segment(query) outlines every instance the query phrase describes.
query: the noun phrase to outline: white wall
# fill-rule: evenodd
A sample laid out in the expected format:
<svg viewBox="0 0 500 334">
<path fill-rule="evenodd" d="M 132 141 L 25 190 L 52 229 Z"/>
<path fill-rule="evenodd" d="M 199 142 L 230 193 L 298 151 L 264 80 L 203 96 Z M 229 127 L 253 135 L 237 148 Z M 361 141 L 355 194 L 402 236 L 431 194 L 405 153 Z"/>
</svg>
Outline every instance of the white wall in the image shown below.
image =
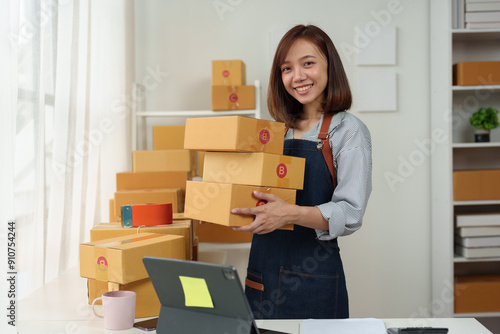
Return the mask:
<svg viewBox="0 0 500 334">
<path fill-rule="evenodd" d="M 211 59 L 243 59 L 247 66 L 247 82 L 251 84 L 256 79 L 261 80 L 263 118 L 269 118 L 265 104 L 269 69 L 272 57 L 270 31 L 281 32 L 299 23 L 318 25 L 330 35 L 340 52 L 356 99 L 357 85 L 356 72 L 378 69 L 357 67 L 355 57 L 339 50 L 341 45 L 354 46 L 355 26 L 374 31 L 384 23 L 397 28 L 397 65 L 378 68 L 384 71 L 397 72 L 397 111 L 381 113 L 358 113 L 355 103 L 351 111 L 365 122 L 371 131 L 373 143 L 373 191 L 362 230 L 339 241 L 347 275 L 352 317 L 411 317 L 428 315 L 431 302 L 430 223 L 430 166 L 428 150 L 429 126 L 429 1 L 393 0 L 312 0 L 308 1 L 288 0 L 226 0 L 184 1 L 146 0 L 136 2 L 136 75 L 138 83 L 149 79 L 153 69 L 159 74 L 158 85 L 148 85 L 146 110 L 197 110 L 210 108 Z M 391 185 L 386 178 L 387 173 L 399 176 L 398 182 Z M 228 11 L 218 13 L 215 4 Z"/>
</svg>

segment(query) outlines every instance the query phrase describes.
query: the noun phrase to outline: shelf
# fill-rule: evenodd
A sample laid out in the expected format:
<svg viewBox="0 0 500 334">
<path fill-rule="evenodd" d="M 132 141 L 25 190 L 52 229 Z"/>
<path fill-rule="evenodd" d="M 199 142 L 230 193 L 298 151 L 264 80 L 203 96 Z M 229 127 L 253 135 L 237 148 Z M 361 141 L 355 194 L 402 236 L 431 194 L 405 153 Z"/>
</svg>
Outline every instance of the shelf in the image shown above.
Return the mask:
<svg viewBox="0 0 500 334">
<path fill-rule="evenodd" d="M 471 41 L 484 40 L 495 39 L 500 38 L 500 29 L 451 29 L 453 41 Z"/>
<path fill-rule="evenodd" d="M 486 312 L 482 313 L 454 313 L 454 317 L 461 318 L 475 318 L 494 317 L 500 317 L 500 312 Z"/>
<path fill-rule="evenodd" d="M 455 264 L 456 263 L 464 263 L 483 262 L 500 262 L 500 257 L 482 258 L 474 258 L 472 259 L 466 258 L 460 255 L 455 255 L 453 260 Z"/>
<path fill-rule="evenodd" d="M 500 148 L 500 142 L 496 142 L 480 143 L 470 142 L 472 143 L 455 143 L 451 146 L 454 148 L 467 148 L 465 149 L 472 148 Z"/>
<path fill-rule="evenodd" d="M 258 119 L 261 119 L 260 102 L 261 104 L 260 93 L 260 80 L 254 80 L 255 92 L 255 109 L 249 110 L 233 110 L 223 111 L 201 110 L 179 110 L 157 111 L 139 111 L 139 103 L 133 105 L 131 119 L 131 134 L 130 138 L 131 142 L 130 145 L 132 151 L 139 149 L 144 149 L 146 140 L 144 135 L 145 131 L 146 118 L 163 117 L 182 117 L 187 118 L 192 117 L 239 116 L 252 116 Z M 143 96 L 145 93 L 145 88 L 137 83 L 136 88 L 138 92 L 142 92 Z M 138 136 L 139 120 L 141 120 L 140 124 L 142 128 L 142 137 L 138 141 L 139 135 Z"/>
<path fill-rule="evenodd" d="M 486 90 L 493 91 L 500 91 L 500 85 L 483 85 L 465 86 L 453 85 L 452 87 L 452 91 L 457 92 L 461 92 L 478 91 L 482 91 Z"/>
<path fill-rule="evenodd" d="M 191 110 L 187 111 L 157 111 L 137 112 L 135 117 L 187 117 L 210 116 L 223 116 L 246 115 L 255 115 L 257 111 L 253 110 L 245 110 L 223 111 L 202 110 L 196 111 Z"/>
<path fill-rule="evenodd" d="M 455 201 L 454 200 L 453 205 L 458 206 L 463 206 L 482 205 L 496 205 L 500 204 L 500 200 L 490 200 L 486 201 Z"/>
</svg>

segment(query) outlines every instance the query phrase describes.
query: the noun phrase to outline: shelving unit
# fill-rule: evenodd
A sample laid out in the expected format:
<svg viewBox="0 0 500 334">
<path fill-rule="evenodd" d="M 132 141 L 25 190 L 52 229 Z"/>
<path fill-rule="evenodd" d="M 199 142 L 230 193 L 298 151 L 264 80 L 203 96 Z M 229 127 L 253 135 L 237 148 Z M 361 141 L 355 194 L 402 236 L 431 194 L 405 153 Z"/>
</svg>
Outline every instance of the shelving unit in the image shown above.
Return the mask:
<svg viewBox="0 0 500 334">
<path fill-rule="evenodd" d="M 454 214 L 458 211 L 475 211 L 496 209 L 500 210 L 500 200 L 486 201 L 453 201 L 453 169 L 473 169 L 500 168 L 500 130 L 492 131 L 490 143 L 474 143 L 473 129 L 469 124 L 469 117 L 481 103 L 500 108 L 500 85 L 464 86 L 453 86 L 452 81 L 452 67 L 454 63 L 465 61 L 477 61 L 500 60 L 500 29 L 479 30 L 451 29 L 451 18 L 452 0 L 437 0 L 430 2 L 430 49 L 431 67 L 430 76 L 431 110 L 430 115 L 431 131 L 438 131 L 444 134 L 440 143 L 436 147 L 431 159 L 431 234 L 432 256 L 432 302 L 429 309 L 434 317 L 475 317 L 495 328 L 499 328 L 500 312 L 476 313 L 454 313 L 454 278 L 456 274 L 500 273 L 500 257 L 471 259 L 454 254 Z"/>
<path fill-rule="evenodd" d="M 433 155 L 431 164 L 432 194 L 432 287 L 433 317 L 460 317 L 489 318 L 496 323 L 500 321 L 500 312 L 470 313 L 455 313 L 453 284 L 455 275 L 500 273 L 500 257 L 469 259 L 454 253 L 454 217 L 455 213 L 500 211 L 500 200 L 476 201 L 455 201 L 453 197 L 453 170 L 488 169 L 500 169 L 500 129 L 492 130 L 490 143 L 474 143 L 473 127 L 469 123 L 470 116 L 481 106 L 490 106 L 500 109 L 500 85 L 456 86 L 452 85 L 452 65 L 458 62 L 469 61 L 500 61 L 500 29 L 477 30 L 459 29 L 451 29 L 451 18 L 452 0 L 430 1 L 431 11 L 431 129 L 441 129 L 446 135 L 446 139 Z"/>
<path fill-rule="evenodd" d="M 155 111 L 140 111 L 141 108 L 140 103 L 136 103 L 132 109 L 131 122 L 131 147 L 132 151 L 145 148 L 146 119 L 155 117 L 158 118 L 171 118 L 176 117 L 185 118 L 198 117 L 231 116 L 239 115 L 242 116 L 252 116 L 259 119 L 261 118 L 261 114 L 260 105 L 261 101 L 260 92 L 260 81 L 256 80 L 254 81 L 255 91 L 255 109 L 247 110 L 214 111 L 210 110 L 187 110 Z M 136 83 L 136 90 L 140 96 L 145 96 L 145 89 Z"/>
</svg>

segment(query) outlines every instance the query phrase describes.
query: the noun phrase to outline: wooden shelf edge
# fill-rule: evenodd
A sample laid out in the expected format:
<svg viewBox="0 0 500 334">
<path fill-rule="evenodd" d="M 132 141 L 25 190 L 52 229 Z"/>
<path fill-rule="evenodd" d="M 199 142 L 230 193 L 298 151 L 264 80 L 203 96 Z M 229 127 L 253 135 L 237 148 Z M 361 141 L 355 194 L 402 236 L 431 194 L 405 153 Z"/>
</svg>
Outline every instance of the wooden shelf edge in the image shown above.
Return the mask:
<svg viewBox="0 0 500 334">
<path fill-rule="evenodd" d="M 500 317 L 500 312 L 481 312 L 477 313 L 454 313 L 453 316 L 457 318 L 476 318 L 495 317 Z"/>
<path fill-rule="evenodd" d="M 500 257 L 480 258 L 466 258 L 460 255 L 456 255 L 456 253 L 452 261 L 455 263 L 468 263 L 487 262 L 500 262 Z"/>
</svg>

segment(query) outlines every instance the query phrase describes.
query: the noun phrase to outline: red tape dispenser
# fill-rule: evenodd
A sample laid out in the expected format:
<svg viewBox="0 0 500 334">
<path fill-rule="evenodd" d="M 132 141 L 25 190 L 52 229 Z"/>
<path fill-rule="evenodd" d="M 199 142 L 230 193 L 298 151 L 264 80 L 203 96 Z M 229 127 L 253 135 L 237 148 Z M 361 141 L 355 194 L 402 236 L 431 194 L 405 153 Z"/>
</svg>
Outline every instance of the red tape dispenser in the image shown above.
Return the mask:
<svg viewBox="0 0 500 334">
<path fill-rule="evenodd" d="M 173 218 L 172 203 L 167 203 L 163 204 L 144 204 L 124 205 L 121 207 L 122 221 L 122 227 L 128 227 L 153 226 L 160 225 L 172 224 Z"/>
</svg>

